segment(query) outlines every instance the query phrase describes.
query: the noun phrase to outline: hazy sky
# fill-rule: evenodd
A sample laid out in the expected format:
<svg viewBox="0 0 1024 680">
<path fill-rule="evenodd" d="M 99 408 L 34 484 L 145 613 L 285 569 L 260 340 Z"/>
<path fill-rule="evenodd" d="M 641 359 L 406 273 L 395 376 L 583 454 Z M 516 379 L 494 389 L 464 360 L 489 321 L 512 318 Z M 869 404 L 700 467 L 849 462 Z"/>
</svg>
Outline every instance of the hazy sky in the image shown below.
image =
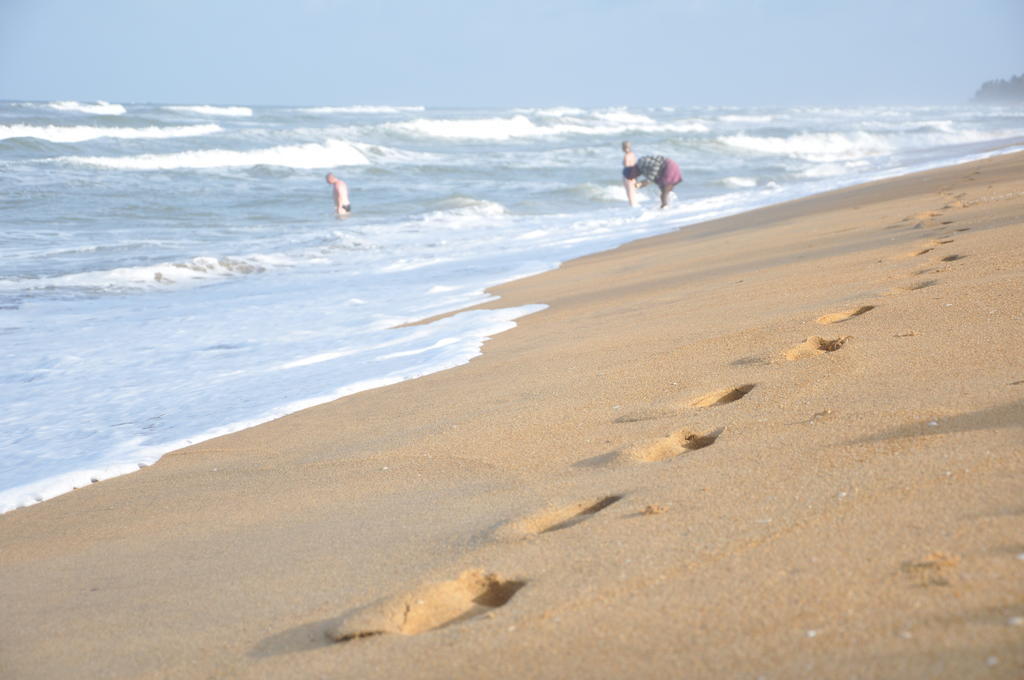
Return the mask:
<svg viewBox="0 0 1024 680">
<path fill-rule="evenodd" d="M 602 0 L 363 0 L 0 0 L 0 99 L 233 104 L 418 104 L 431 106 L 776 104 L 957 103 L 968 100 L 982 81 L 1024 72 L 1024 0 Z"/>
</svg>

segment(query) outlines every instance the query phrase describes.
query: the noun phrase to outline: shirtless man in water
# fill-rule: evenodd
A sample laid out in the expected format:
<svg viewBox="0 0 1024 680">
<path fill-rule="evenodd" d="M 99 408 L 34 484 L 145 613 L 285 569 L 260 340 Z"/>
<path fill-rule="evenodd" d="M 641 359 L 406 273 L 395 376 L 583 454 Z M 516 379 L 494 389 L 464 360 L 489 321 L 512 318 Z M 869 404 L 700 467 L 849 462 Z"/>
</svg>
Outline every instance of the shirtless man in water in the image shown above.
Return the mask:
<svg viewBox="0 0 1024 680">
<path fill-rule="evenodd" d="M 346 183 L 333 175 L 333 173 L 328 173 L 326 176 L 327 183 L 332 185 L 333 189 L 333 194 L 336 207 L 336 213 L 339 217 L 346 216 L 351 213 L 351 208 L 348 191 Z"/>
</svg>

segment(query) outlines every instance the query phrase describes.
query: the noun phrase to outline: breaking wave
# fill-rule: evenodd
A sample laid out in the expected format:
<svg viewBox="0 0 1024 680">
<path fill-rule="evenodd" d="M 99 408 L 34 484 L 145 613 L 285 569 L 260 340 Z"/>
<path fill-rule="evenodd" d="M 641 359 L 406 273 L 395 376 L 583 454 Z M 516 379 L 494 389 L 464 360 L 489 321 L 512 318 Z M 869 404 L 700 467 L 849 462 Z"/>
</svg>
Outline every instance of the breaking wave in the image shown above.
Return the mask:
<svg viewBox="0 0 1024 680">
<path fill-rule="evenodd" d="M 613 111 L 593 115 L 597 122 L 589 122 L 576 118 L 568 118 L 552 124 L 537 124 L 521 113 L 508 118 L 449 119 L 429 119 L 423 118 L 401 122 L 386 123 L 381 126 L 385 130 L 411 136 L 456 140 L 485 141 L 504 141 L 563 135 L 609 135 L 633 130 L 648 131 L 664 131 L 681 133 L 694 132 L 708 132 L 709 128 L 702 123 L 693 121 L 679 121 L 660 124 L 646 116 Z"/>
<path fill-rule="evenodd" d="M 110 156 L 66 156 L 55 160 L 62 162 L 128 170 L 209 169 L 231 167 L 248 167 L 263 165 L 303 169 L 326 168 L 338 166 L 365 165 L 370 163 L 365 155 L 350 143 L 338 140 L 329 140 L 322 144 L 313 143 L 290 146 L 282 146 L 246 151 L 237 151 L 221 149 L 200 150 L 166 154 L 149 154 L 116 157 Z"/>
<path fill-rule="evenodd" d="M 30 137 L 58 143 L 75 143 L 103 138 L 136 139 L 156 139 L 201 136 L 223 131 L 221 127 L 214 124 L 171 127 L 159 127 L 153 126 L 142 128 L 79 126 L 37 126 L 17 124 L 13 125 L 0 125 L 0 139 L 23 138 Z"/>
<path fill-rule="evenodd" d="M 1018 135 L 1021 131 L 1003 131 L 991 133 L 968 129 L 955 132 L 929 132 L 889 135 L 860 131 L 841 133 L 805 133 L 786 137 L 770 136 L 764 137 L 742 134 L 720 137 L 718 141 L 736 149 L 769 155 L 785 156 L 817 162 L 827 162 L 849 160 L 881 156 L 905 149 L 932 148 L 996 140 Z"/>
<path fill-rule="evenodd" d="M 96 291 L 124 292 L 130 290 L 165 288 L 177 284 L 194 284 L 218 280 L 228 277 L 261 273 L 273 267 L 286 266 L 293 262 L 283 256 L 263 255 L 251 255 L 242 257 L 196 257 L 181 263 L 165 263 L 147 266 L 124 267 L 100 271 L 89 271 L 58 276 L 5 280 L 0 281 L 0 291 L 28 291 L 44 289 L 65 288 L 86 289 Z"/>
<path fill-rule="evenodd" d="M 49 107 L 61 111 L 72 111 L 100 115 L 122 115 L 126 113 L 125 106 L 118 104 L 113 104 L 101 100 L 91 104 L 74 101 L 67 101 L 53 102 L 48 104 Z"/>
<path fill-rule="evenodd" d="M 182 112 L 195 113 L 206 115 L 210 115 L 240 117 L 250 117 L 254 114 L 252 108 L 241 106 L 185 105 L 171 105 L 163 107 L 167 110 Z"/>
<path fill-rule="evenodd" d="M 364 114 L 385 113 L 417 112 L 426 110 L 424 106 L 396 106 L 374 105 L 354 105 L 350 106 L 330 106 L 303 108 L 298 110 L 305 113 L 323 114 L 338 113 Z"/>
</svg>

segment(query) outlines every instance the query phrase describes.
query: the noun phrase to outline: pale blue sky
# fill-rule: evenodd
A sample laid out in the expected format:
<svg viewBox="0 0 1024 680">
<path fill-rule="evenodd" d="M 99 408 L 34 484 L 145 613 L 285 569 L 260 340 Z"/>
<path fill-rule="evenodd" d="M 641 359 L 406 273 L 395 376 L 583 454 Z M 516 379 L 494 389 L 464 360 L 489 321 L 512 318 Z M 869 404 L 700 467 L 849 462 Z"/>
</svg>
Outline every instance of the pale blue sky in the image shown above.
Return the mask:
<svg viewBox="0 0 1024 680">
<path fill-rule="evenodd" d="M 0 0 L 0 99 L 235 104 L 418 104 L 432 106 L 886 104 L 958 103 L 968 100 L 982 81 L 1024 72 L 1024 0 L 649 0 L 637 2 L 598 0 L 389 0 Z"/>
</svg>

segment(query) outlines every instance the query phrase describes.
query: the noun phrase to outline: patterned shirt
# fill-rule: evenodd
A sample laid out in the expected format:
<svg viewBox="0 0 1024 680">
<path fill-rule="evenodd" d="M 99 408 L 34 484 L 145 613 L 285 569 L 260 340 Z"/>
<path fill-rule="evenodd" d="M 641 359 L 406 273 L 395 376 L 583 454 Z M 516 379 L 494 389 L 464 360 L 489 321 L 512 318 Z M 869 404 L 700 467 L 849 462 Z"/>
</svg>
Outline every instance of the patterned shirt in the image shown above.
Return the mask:
<svg viewBox="0 0 1024 680">
<path fill-rule="evenodd" d="M 652 182 L 656 182 L 664 164 L 665 158 L 662 156 L 643 156 L 637 160 L 636 166 L 640 174 Z"/>
</svg>

